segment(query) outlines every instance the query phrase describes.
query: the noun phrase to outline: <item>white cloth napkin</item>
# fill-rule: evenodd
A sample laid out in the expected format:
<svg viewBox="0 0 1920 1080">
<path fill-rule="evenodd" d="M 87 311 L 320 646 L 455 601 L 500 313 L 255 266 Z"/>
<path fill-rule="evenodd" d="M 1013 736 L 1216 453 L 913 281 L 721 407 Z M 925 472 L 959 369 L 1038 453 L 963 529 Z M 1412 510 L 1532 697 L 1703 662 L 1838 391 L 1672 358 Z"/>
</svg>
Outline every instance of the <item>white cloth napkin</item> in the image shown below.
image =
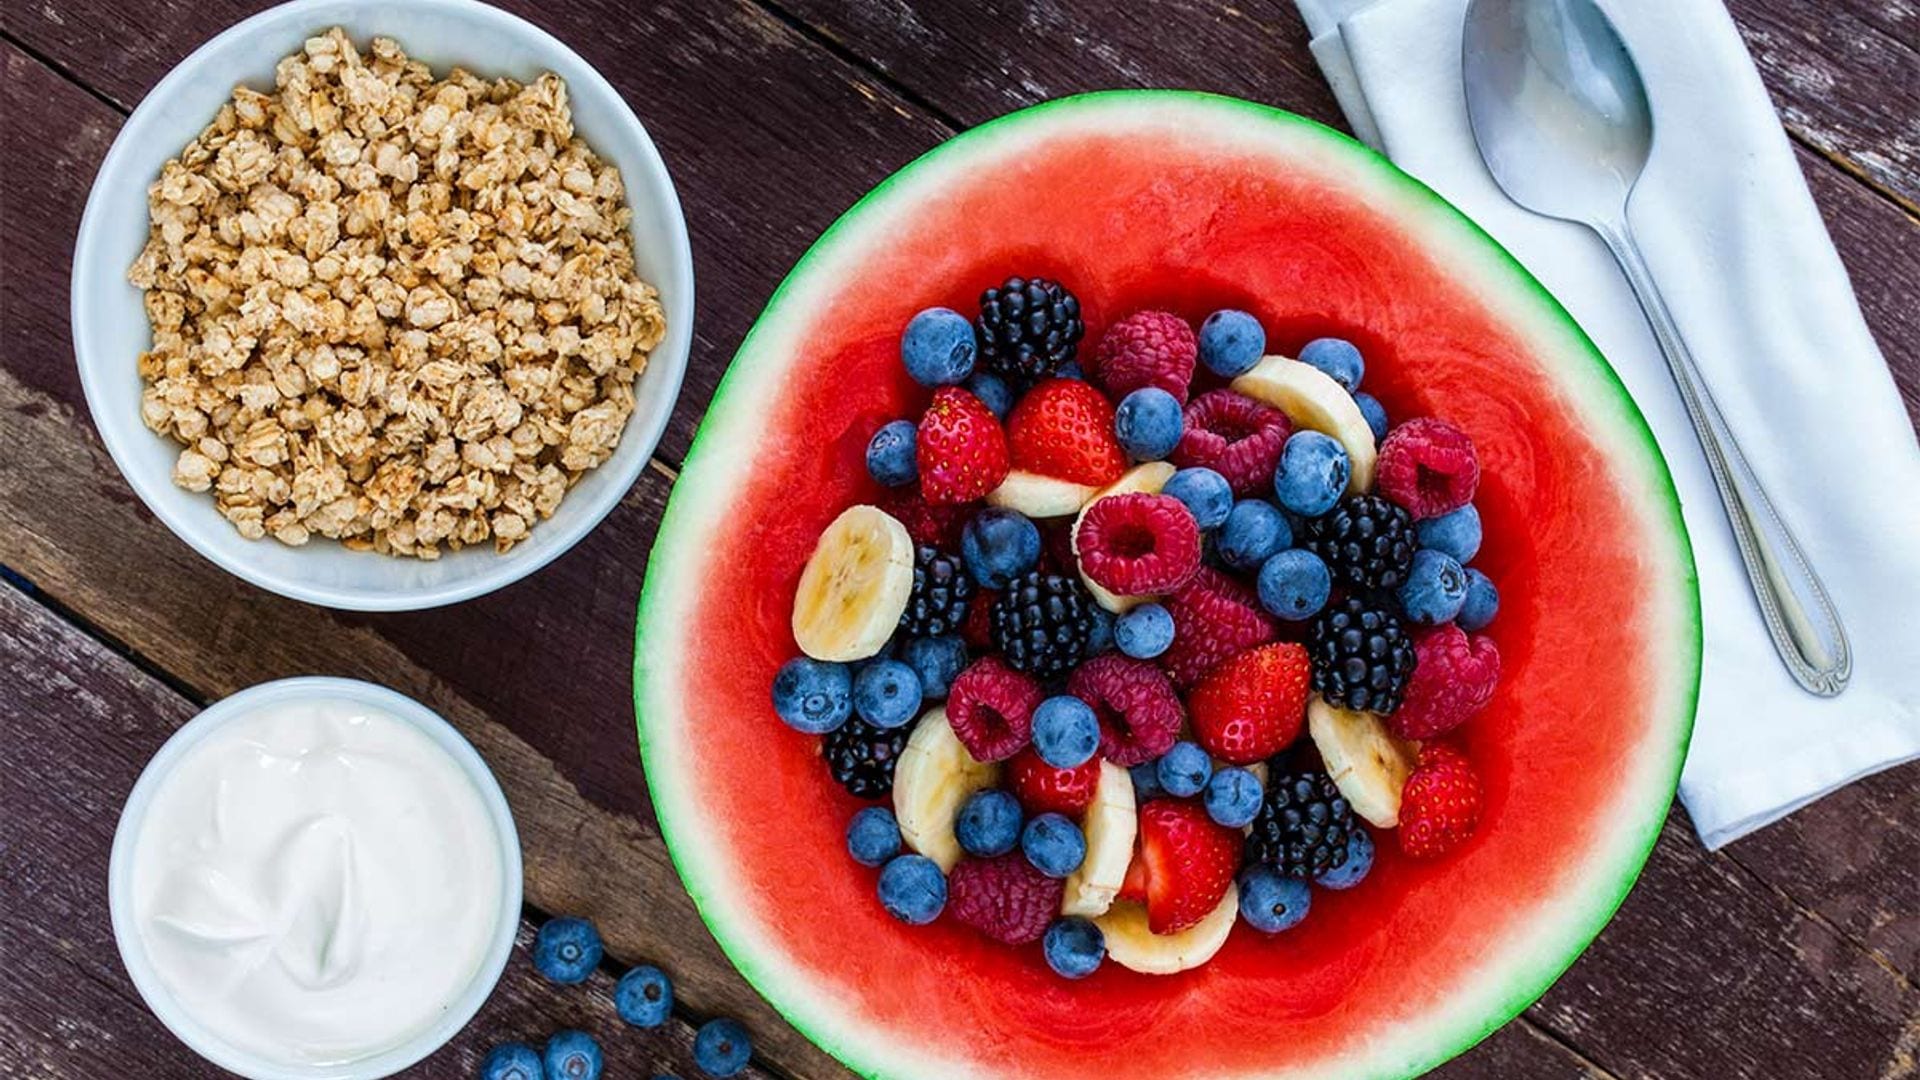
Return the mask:
<svg viewBox="0 0 1920 1080">
<path fill-rule="evenodd" d="M 1605 3 L 1643 72 L 1655 118 L 1657 144 L 1629 211 L 1638 239 L 1685 337 L 1748 457 L 1827 585 L 1849 635 L 1854 657 L 1852 686 L 1836 699 L 1819 699 L 1798 689 L 1776 656 L 1748 585 L 1703 456 L 1649 330 L 1615 264 L 1589 230 L 1523 211 L 1500 191 L 1478 157 L 1465 112 L 1460 61 L 1465 0 L 1296 0 L 1312 34 L 1313 50 L 1356 134 L 1469 214 L 1516 255 L 1567 306 L 1612 363 L 1648 418 L 1675 477 L 1698 564 L 1704 623 L 1704 686 L 1680 794 L 1705 845 L 1715 849 L 1865 775 L 1920 755 L 1920 448 L 1760 79 L 1720 0 Z"/>
</svg>

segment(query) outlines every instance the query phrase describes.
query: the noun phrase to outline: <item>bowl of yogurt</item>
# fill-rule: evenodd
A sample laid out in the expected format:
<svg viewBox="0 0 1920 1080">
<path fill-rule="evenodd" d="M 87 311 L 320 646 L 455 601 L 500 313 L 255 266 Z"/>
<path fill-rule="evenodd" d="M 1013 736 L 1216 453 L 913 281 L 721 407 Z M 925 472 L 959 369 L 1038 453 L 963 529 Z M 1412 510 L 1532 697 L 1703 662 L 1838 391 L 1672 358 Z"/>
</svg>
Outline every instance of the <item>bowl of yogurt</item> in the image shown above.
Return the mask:
<svg viewBox="0 0 1920 1080">
<path fill-rule="evenodd" d="M 446 1043 L 476 1013 L 496 984 L 511 951 L 521 909 L 522 865 L 516 830 L 500 786 L 475 749 L 443 718 L 409 698 L 366 682 L 303 676 L 255 686 L 210 706 L 175 732 L 143 770 L 123 809 L 110 856 L 109 893 L 114 935 L 124 963 L 145 1003 L 174 1035 L 215 1065 L 256 1080 L 370 1080 L 402 1070 Z"/>
</svg>

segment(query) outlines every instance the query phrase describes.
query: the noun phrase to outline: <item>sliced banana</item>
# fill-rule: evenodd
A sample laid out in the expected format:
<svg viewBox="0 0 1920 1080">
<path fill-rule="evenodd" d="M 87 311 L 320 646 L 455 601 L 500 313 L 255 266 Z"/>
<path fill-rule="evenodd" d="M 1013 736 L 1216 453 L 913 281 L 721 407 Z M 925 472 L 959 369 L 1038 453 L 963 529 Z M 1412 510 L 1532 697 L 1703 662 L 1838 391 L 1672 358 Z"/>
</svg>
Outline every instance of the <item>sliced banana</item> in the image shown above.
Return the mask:
<svg viewBox="0 0 1920 1080">
<path fill-rule="evenodd" d="M 945 873 L 961 859 L 962 852 L 954 832 L 954 823 L 962 803 L 976 791 L 996 784 L 1000 771 L 999 764 L 977 762 L 953 732 L 944 707 L 934 707 L 921 718 L 896 763 L 893 792 L 895 816 L 904 841 L 911 849 L 935 862 Z"/>
<path fill-rule="evenodd" d="M 1307 710 L 1309 733 L 1324 762 L 1326 770 L 1355 813 L 1380 829 L 1397 826 L 1403 788 L 1417 758 L 1418 744 L 1394 736 L 1376 715 L 1334 707 L 1316 695 L 1310 699 Z"/>
<path fill-rule="evenodd" d="M 797 643 L 805 654 L 823 661 L 848 662 L 876 655 L 893 634 L 911 595 L 915 545 L 901 522 L 873 506 L 856 505 L 843 512 L 825 529 L 800 577 L 793 608 L 792 630 Z"/>
<path fill-rule="evenodd" d="M 1132 860 L 1138 824 L 1133 783 L 1128 769 L 1102 760 L 1093 800 L 1082 820 L 1087 848 L 1081 867 L 1066 879 L 1062 910 L 1064 915 L 1097 916 L 1107 911 L 1118 894 Z"/>
<path fill-rule="evenodd" d="M 1073 548 L 1078 559 L 1078 533 L 1087 508 L 1100 499 L 1113 495 L 1141 493 L 1158 494 L 1177 470 L 1171 463 L 1161 461 L 1138 464 L 1112 484 L 1094 494 L 1080 511 L 1072 527 Z M 1151 599 L 1150 597 L 1125 597 L 1114 594 L 1095 582 L 1082 572 L 1080 576 L 1083 584 L 1096 601 L 1105 609 L 1116 614 L 1123 613 Z"/>
<path fill-rule="evenodd" d="M 1170 974 L 1193 968 L 1210 960 L 1225 943 L 1236 922 L 1238 911 L 1237 886 L 1230 886 L 1220 903 L 1197 924 L 1175 934 L 1157 935 L 1150 932 L 1147 911 L 1143 905 L 1130 901 L 1116 903 L 1103 915 L 1093 920 L 1103 933 L 1109 958 L 1124 967 L 1144 974 Z"/>
<path fill-rule="evenodd" d="M 1097 488 L 1028 471 L 1016 469 L 1010 472 L 1000 485 L 985 497 L 989 504 L 1017 511 L 1030 518 L 1041 519 L 1065 517 L 1076 513 L 1095 495 Z"/>
<path fill-rule="evenodd" d="M 1372 431 L 1351 395 L 1329 376 L 1313 366 L 1282 356 L 1267 356 L 1232 382 L 1231 389 L 1284 411 L 1296 428 L 1316 430 L 1335 438 L 1347 452 L 1351 467 L 1348 492 L 1357 494 L 1371 490 L 1377 451 Z"/>
</svg>

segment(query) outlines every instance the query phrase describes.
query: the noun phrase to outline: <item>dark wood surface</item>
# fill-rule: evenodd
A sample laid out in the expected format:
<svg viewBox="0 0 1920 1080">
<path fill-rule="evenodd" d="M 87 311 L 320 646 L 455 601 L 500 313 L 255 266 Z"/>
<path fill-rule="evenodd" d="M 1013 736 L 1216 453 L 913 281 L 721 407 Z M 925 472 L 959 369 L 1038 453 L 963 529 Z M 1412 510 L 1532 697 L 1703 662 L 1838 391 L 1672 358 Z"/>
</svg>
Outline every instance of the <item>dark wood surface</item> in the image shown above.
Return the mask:
<svg viewBox="0 0 1920 1080">
<path fill-rule="evenodd" d="M 172 538 L 123 484 L 91 428 L 72 363 L 65 292 L 73 235 L 92 174 L 128 110 L 167 69 L 217 29 L 265 5 L 251 0 L 19 0 L 0 17 L 0 552 L 0 672 L 0 1076 L 190 1078 L 210 1071 L 164 1033 L 125 981 L 105 919 L 104 866 L 115 815 L 142 762 L 198 706 L 256 682 L 295 673 L 345 674 L 381 682 L 426 701 L 466 732 L 499 774 L 523 833 L 529 925 L 557 912 L 592 916 L 609 941 L 609 967 L 584 994 L 547 987 L 518 956 L 498 995 L 460 1040 L 409 1075 L 465 1077 L 490 1043 L 578 1025 L 605 1035 L 614 1076 L 695 1075 L 686 1055 L 693 1024 L 720 1013 L 747 1021 L 768 1074 L 824 1078 L 845 1073 L 779 1020 L 725 962 L 675 879 L 651 815 L 633 742 L 628 676 L 633 605 L 674 468 L 734 346 L 784 270 L 831 219 L 880 178 L 954 131 L 1035 100 L 1099 86 L 1186 86 L 1237 93 L 1340 124 L 1287 0 L 1143 5 L 1061 0 L 1018 6 L 822 0 L 517 0 L 507 5 L 566 39 L 611 79 L 650 127 L 683 192 L 700 272 L 700 313 L 686 390 L 654 464 L 611 517 L 579 547 L 530 580 L 483 599 L 433 613 L 370 616 L 325 611 L 264 594 L 223 574 Z M 1598 942 L 1535 1007 L 1441 1072 L 1452 1077 L 1890 1078 L 1920 1075 L 1920 765 L 1868 779 L 1712 856 L 1701 851 L 1677 809 L 1641 882 Z M 1920 12 L 1886 0 L 1733 0 L 1730 6 L 1765 77 L 1911 413 L 1920 403 Z M 606 998 L 614 974 L 635 962 L 657 962 L 676 976 L 681 1013 L 663 1032 L 618 1031 Z"/>
</svg>

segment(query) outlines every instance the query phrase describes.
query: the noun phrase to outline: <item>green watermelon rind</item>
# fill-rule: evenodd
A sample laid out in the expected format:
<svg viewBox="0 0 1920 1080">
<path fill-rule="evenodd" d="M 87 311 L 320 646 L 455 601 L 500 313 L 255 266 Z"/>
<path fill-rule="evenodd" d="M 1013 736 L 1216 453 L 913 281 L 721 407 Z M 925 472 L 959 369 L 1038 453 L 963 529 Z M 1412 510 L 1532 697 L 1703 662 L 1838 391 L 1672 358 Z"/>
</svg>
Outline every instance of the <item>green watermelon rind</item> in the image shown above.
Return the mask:
<svg viewBox="0 0 1920 1080">
<path fill-rule="evenodd" d="M 697 430 L 657 533 L 637 614 L 634 674 L 636 721 L 650 797 L 673 863 L 703 919 L 732 963 L 797 1030 L 862 1076 L 881 1078 L 890 1067 L 832 1017 L 832 1006 L 783 987 L 781 973 L 743 939 L 725 898 L 711 894 L 704 862 L 713 853 L 695 850 L 682 819 L 701 812 L 692 778 L 677 775 L 667 749 L 649 733 L 649 716 L 675 712 L 674 702 L 653 700 L 678 670 L 669 664 L 665 679 L 654 679 L 648 657 L 651 633 L 676 585 L 686 588 L 696 576 L 676 571 L 677 555 L 698 559 L 701 545 L 680 541 L 683 530 L 696 538 L 703 513 L 696 487 L 710 468 L 725 470 L 717 432 L 738 412 L 753 407 L 737 389 L 752 385 L 774 359 L 755 349 L 817 264 L 825 260 L 898 190 L 937 166 L 1001 137 L 1016 135 L 1038 123 L 1075 119 L 1074 115 L 1180 106 L 1233 123 L 1252 118 L 1292 128 L 1330 153 L 1343 154 L 1384 186 L 1397 189 L 1404 201 L 1395 214 L 1436 216 L 1459 233 L 1461 250 L 1486 257 L 1490 300 L 1517 286 L 1531 304 L 1504 304 L 1503 315 L 1545 317 L 1546 329 L 1568 335 L 1612 394 L 1618 420 L 1644 453 L 1645 482 L 1666 519 L 1681 608 L 1669 614 L 1676 637 L 1670 644 L 1677 688 L 1670 766 L 1649 777 L 1643 817 L 1615 848 L 1605 872 L 1590 872 L 1596 892 L 1568 916 L 1570 928 L 1537 959 L 1509 969 L 1505 993 L 1475 1009 L 1478 1019 L 1450 1024 L 1404 1054 L 1371 1053 L 1360 1074 L 1343 1062 L 1340 1075 L 1390 1077 L 1418 1075 L 1473 1047 L 1537 1000 L 1587 948 L 1623 902 L 1656 844 L 1677 784 L 1697 707 L 1702 636 L 1697 574 L 1676 488 L 1653 433 L 1615 371 L 1564 307 L 1496 240 L 1432 190 L 1369 148 L 1334 129 L 1284 110 L 1222 95 L 1173 90 L 1115 90 L 1059 98 L 997 118 L 934 147 L 869 191 L 824 232 L 786 275 L 740 346 Z M 657 631 L 670 638 L 677 628 L 668 620 Z"/>
</svg>

